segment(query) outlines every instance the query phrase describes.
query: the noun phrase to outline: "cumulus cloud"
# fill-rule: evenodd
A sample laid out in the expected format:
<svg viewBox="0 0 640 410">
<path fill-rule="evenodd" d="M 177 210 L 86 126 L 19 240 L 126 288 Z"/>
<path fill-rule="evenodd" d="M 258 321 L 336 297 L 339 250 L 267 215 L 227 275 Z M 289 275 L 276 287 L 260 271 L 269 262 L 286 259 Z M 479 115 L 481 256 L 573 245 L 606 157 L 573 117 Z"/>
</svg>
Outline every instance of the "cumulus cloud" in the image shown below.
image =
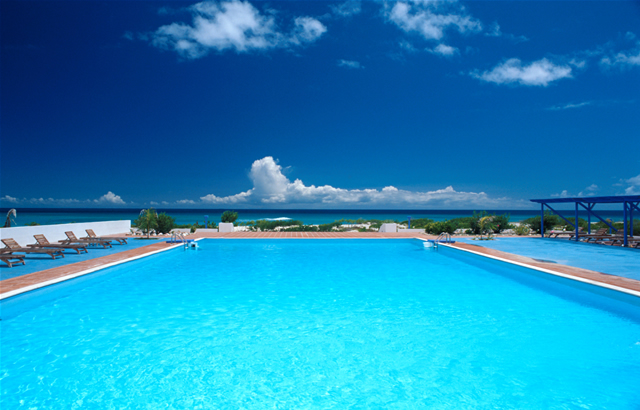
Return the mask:
<svg viewBox="0 0 640 410">
<path fill-rule="evenodd" d="M 254 187 L 245 192 L 230 196 L 222 197 L 211 194 L 199 198 L 203 204 L 234 205 L 290 206 L 301 205 L 307 207 L 317 205 L 325 207 L 347 207 L 351 206 L 364 207 L 434 207 L 439 206 L 456 207 L 482 206 L 489 207 L 512 206 L 514 202 L 507 198 L 492 198 L 483 192 L 467 192 L 457 191 L 451 186 L 438 190 L 422 192 L 404 190 L 391 186 L 380 189 L 344 189 L 326 185 L 322 186 L 306 185 L 299 179 L 291 181 L 283 174 L 283 168 L 271 157 L 266 157 L 253 162 L 249 175 Z"/>
<path fill-rule="evenodd" d="M 472 76 L 486 82 L 492 82 L 498 84 L 518 84 L 528 86 L 548 86 L 551 82 L 566 78 L 572 78 L 572 68 L 568 65 L 558 65 L 544 58 L 524 66 L 518 58 L 512 58 L 498 65 L 491 70 L 480 73 L 476 71 L 471 73 Z"/>
<path fill-rule="evenodd" d="M 344 60 L 338 60 L 337 66 L 342 67 L 356 69 L 365 68 L 360 63 L 356 61 Z"/>
<path fill-rule="evenodd" d="M 174 51 L 184 58 L 195 59 L 202 57 L 213 51 L 231 50 L 241 53 L 278 48 L 283 48 L 310 43 L 316 40 L 326 31 L 326 27 L 315 18 L 303 16 L 295 18 L 293 22 L 293 29 L 288 33 L 283 32 L 276 22 L 275 13 L 262 13 L 247 1 L 232 0 L 223 2 L 209 1 L 198 3 L 188 8 L 192 16 L 192 24 L 174 23 L 160 27 L 151 36 L 151 43 L 156 47 Z"/>
<path fill-rule="evenodd" d="M 468 15 L 463 6 L 457 2 L 421 1 L 416 2 L 395 2 L 391 8 L 387 7 L 385 11 L 385 17 L 391 22 L 407 33 L 417 33 L 427 40 L 433 40 L 440 41 L 444 36 L 446 30 L 452 30 L 461 33 L 472 33 L 482 31 L 482 24 L 477 20 Z"/>
<path fill-rule="evenodd" d="M 458 53 L 460 51 L 455 47 L 449 46 L 442 43 L 432 49 L 428 49 L 428 51 L 434 54 L 436 54 L 444 56 L 451 56 Z"/>
<path fill-rule="evenodd" d="M 331 5 L 330 8 L 335 15 L 342 17 L 347 17 L 361 13 L 361 1 L 349 0 L 345 2 L 338 5 Z"/>
<path fill-rule="evenodd" d="M 640 175 L 633 177 L 626 180 L 625 181 L 625 182 L 630 185 L 625 189 L 625 194 L 628 195 L 640 195 Z"/>
<path fill-rule="evenodd" d="M 120 205 L 121 204 L 125 204 L 125 203 L 120 196 L 116 195 L 110 191 L 109 192 L 93 202 L 100 203 L 107 203 Z"/>
</svg>

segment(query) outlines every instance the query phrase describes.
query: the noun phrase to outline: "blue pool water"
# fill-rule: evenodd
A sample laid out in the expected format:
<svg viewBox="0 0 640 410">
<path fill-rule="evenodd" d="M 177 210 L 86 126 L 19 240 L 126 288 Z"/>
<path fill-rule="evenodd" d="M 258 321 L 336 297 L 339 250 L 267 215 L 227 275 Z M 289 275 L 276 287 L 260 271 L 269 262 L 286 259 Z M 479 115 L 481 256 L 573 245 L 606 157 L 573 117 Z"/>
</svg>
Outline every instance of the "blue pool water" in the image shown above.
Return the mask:
<svg viewBox="0 0 640 410">
<path fill-rule="evenodd" d="M 488 241 L 479 241 L 462 238 L 459 241 L 528 257 L 591 270 L 604 273 L 627 277 L 633 279 L 640 280 L 640 249 L 616 247 L 557 239 L 541 238 L 499 238 Z"/>
<path fill-rule="evenodd" d="M 427 250 L 416 240 L 221 240 L 200 241 L 200 250 L 175 250 L 109 269 L 87 277 L 2 303 L 0 384 L 2 408 L 91 409 L 384 408 L 555 409 L 582 408 L 637 409 L 640 405 L 640 308 L 638 299 L 557 278 L 448 249 Z"/>
<path fill-rule="evenodd" d="M 57 257 L 53 259 L 47 254 L 32 253 L 25 256 L 25 265 L 15 265 L 11 268 L 4 263 L 0 263 L 0 280 L 3 280 L 28 274 L 40 271 L 100 257 L 140 247 L 149 245 L 156 242 L 156 239 L 138 239 L 132 238 L 127 240 L 127 244 L 121 245 L 114 241 L 112 248 L 104 248 L 101 246 L 88 246 L 88 252 L 79 254 L 75 251 L 71 249 L 64 250 L 64 258 Z M 24 255 L 22 252 L 18 254 Z"/>
</svg>

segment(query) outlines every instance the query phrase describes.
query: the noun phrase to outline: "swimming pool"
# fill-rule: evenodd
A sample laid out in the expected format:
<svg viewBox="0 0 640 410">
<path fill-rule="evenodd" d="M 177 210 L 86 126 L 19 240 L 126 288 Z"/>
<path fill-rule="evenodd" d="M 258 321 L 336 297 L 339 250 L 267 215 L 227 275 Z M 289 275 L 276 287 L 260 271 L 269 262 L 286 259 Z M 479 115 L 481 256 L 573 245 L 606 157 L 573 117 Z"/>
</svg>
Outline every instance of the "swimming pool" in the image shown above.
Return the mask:
<svg viewBox="0 0 640 410">
<path fill-rule="evenodd" d="M 640 249 L 633 249 L 578 242 L 559 239 L 537 238 L 497 238 L 493 240 L 480 241 L 463 238 L 456 239 L 459 241 L 545 261 L 557 263 L 630 278 L 640 280 Z"/>
<path fill-rule="evenodd" d="M 108 269 L 84 278 L 9 299 L 2 302 L 0 384 L 3 408 L 91 409 L 126 408 L 449 408 L 639 408 L 640 397 L 640 305 L 636 298 L 489 260 L 452 249 L 426 250 L 418 240 L 216 240 L 201 240 L 199 251 L 177 249 Z"/>
</svg>

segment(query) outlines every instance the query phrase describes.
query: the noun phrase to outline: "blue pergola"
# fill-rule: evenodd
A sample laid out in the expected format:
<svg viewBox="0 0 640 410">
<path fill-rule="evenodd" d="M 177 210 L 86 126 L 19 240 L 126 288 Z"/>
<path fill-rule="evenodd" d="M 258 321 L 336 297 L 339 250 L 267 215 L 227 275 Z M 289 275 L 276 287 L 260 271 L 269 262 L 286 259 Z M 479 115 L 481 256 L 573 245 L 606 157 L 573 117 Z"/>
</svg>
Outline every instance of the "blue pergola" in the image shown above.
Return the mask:
<svg viewBox="0 0 640 410">
<path fill-rule="evenodd" d="M 569 224 L 573 226 L 575 231 L 575 240 L 579 241 L 578 224 L 578 212 L 581 206 L 587 212 L 588 224 L 588 231 L 591 232 L 591 215 L 597 218 L 615 231 L 618 231 L 610 223 L 593 211 L 596 204 L 622 204 L 624 217 L 624 247 L 628 246 L 628 240 L 629 232 L 633 232 L 633 216 L 634 210 L 640 211 L 640 194 L 633 196 L 617 196 L 595 197 L 560 198 L 544 199 L 533 199 L 530 201 L 541 204 L 541 236 L 544 237 L 544 215 L 545 207 L 563 219 Z M 575 223 L 572 223 L 552 207 L 550 204 L 557 204 L 559 203 L 573 203 L 575 206 Z"/>
</svg>

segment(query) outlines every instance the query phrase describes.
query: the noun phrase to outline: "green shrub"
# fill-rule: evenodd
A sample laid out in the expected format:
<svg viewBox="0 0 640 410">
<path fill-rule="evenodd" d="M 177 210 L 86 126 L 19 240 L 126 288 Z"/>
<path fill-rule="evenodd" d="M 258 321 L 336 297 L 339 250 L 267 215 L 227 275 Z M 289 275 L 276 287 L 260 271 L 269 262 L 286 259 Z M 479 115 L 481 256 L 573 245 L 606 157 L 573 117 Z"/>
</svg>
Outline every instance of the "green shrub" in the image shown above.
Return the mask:
<svg viewBox="0 0 640 410">
<path fill-rule="evenodd" d="M 566 218 L 570 223 L 570 224 L 565 221 L 565 220 L 558 217 L 558 221 L 562 224 L 562 229 L 571 231 L 574 230 L 575 218 L 576 217 L 572 217 Z M 582 218 L 578 218 L 578 226 L 584 228 L 582 229 L 587 230 L 589 225 L 587 220 L 586 220 Z"/>
<path fill-rule="evenodd" d="M 233 211 L 227 211 L 229 210 L 222 212 L 221 218 L 221 222 L 226 223 L 233 223 L 236 221 L 238 217 L 238 213 Z"/>
<path fill-rule="evenodd" d="M 426 232 L 431 234 L 438 235 L 442 233 L 446 233 L 453 234 L 455 231 L 455 227 L 448 221 L 440 221 L 438 222 L 434 222 L 427 224 L 425 228 Z"/>
<path fill-rule="evenodd" d="M 555 215 L 551 214 L 550 212 L 546 211 L 544 215 L 544 228 L 545 232 L 552 230 L 554 226 L 559 225 L 560 218 Z M 535 217 L 529 218 L 522 221 L 521 220 L 521 224 L 526 224 L 536 233 L 541 233 L 541 219 L 540 215 Z"/>
<path fill-rule="evenodd" d="M 501 215 L 497 215 L 493 216 L 493 233 L 501 233 L 503 230 L 512 228 L 511 227 L 510 223 L 509 225 L 510 215 L 508 214 L 505 214 Z"/>
<path fill-rule="evenodd" d="M 25 225 L 26 226 L 39 226 L 40 224 L 36 222 L 31 222 Z"/>
<path fill-rule="evenodd" d="M 531 231 L 531 229 L 527 224 L 521 223 L 520 225 L 515 227 L 514 230 L 515 234 L 520 236 L 527 235 L 529 235 Z"/>
<path fill-rule="evenodd" d="M 175 228 L 175 218 L 172 217 L 163 212 L 157 216 L 157 228 L 156 230 L 160 233 L 166 234 L 171 232 L 171 230 Z"/>
<path fill-rule="evenodd" d="M 420 218 L 416 219 L 412 219 L 411 222 L 411 228 L 414 229 L 426 229 L 427 225 L 434 222 L 432 219 L 426 218 Z"/>
<path fill-rule="evenodd" d="M 278 227 L 289 227 L 297 225 L 303 225 L 302 221 L 294 220 L 273 221 L 263 220 L 258 220 L 251 226 L 252 230 L 268 231 L 272 231 Z"/>
</svg>

